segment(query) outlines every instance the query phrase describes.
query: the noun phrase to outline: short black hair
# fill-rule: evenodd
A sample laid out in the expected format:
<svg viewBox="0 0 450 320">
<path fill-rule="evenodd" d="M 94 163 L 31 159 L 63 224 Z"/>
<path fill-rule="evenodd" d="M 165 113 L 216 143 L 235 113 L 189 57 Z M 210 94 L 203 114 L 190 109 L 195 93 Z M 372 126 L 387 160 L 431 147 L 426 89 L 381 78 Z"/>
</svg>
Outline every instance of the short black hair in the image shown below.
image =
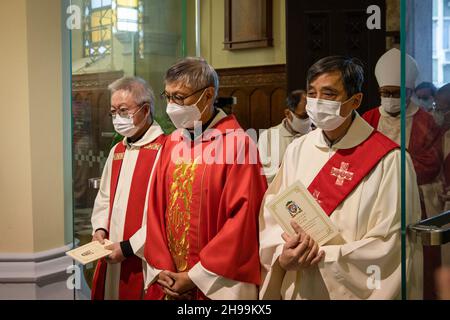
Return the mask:
<svg viewBox="0 0 450 320">
<path fill-rule="evenodd" d="M 437 89 L 434 85 L 433 83 L 429 82 L 422 82 L 416 87 L 414 91 L 417 92 L 419 90 L 426 89 L 430 89 L 433 97 L 436 95 Z"/>
<path fill-rule="evenodd" d="M 446 84 L 437 90 L 436 96 L 437 95 L 450 95 L 450 83 L 448 83 Z"/>
<path fill-rule="evenodd" d="M 307 75 L 307 86 L 309 89 L 309 84 L 319 76 L 323 74 L 338 71 L 341 73 L 344 87 L 348 97 L 350 97 L 362 91 L 362 86 L 364 82 L 364 66 L 361 60 L 355 58 L 343 56 L 330 56 L 321 59 L 312 65 L 309 69 Z"/>
<path fill-rule="evenodd" d="M 293 112 L 295 112 L 295 110 L 300 101 L 301 101 L 302 97 L 306 95 L 306 92 L 303 90 L 295 90 L 290 93 L 289 94 L 286 99 L 286 104 L 287 108 Z"/>
</svg>

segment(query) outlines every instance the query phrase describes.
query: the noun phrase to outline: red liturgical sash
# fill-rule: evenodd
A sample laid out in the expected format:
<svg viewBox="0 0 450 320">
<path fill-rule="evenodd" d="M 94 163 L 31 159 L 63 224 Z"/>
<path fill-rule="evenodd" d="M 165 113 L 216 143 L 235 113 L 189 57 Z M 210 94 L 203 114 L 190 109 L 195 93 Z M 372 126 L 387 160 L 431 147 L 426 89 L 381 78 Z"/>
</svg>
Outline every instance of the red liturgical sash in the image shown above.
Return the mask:
<svg viewBox="0 0 450 320">
<path fill-rule="evenodd" d="M 339 149 L 335 154 L 323 167 L 307 189 L 311 193 L 328 216 L 330 216 L 333 212 L 372 170 L 379 162 L 383 158 L 391 151 L 399 147 L 397 144 L 379 132 L 375 130 L 362 144 L 350 149 Z"/>
<path fill-rule="evenodd" d="M 147 187 L 149 183 L 151 172 L 159 150 L 164 142 L 164 136 L 162 135 L 155 140 L 140 149 L 133 175 L 128 201 L 124 228 L 123 241 L 129 240 L 142 226 Z M 141 300 L 144 288 L 142 260 L 136 256 L 132 256 L 123 261 L 121 265 L 119 291 L 119 300 Z M 108 220 L 110 225 L 113 205 L 121 169 L 126 148 L 123 143 L 119 143 L 115 148 L 111 175 L 109 216 Z M 105 295 L 105 287 L 107 264 L 105 260 L 101 259 L 98 263 L 94 274 L 91 297 L 94 300 L 103 300 Z"/>
</svg>

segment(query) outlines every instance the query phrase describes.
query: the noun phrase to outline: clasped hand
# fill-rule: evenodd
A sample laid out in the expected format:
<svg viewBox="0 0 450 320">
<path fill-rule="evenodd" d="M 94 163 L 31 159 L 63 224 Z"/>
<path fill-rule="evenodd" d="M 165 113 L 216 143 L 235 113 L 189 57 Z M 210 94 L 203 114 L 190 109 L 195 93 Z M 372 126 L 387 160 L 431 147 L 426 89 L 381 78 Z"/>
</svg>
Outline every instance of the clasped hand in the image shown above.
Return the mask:
<svg viewBox="0 0 450 320">
<path fill-rule="evenodd" d="M 278 261 L 282 268 L 287 271 L 300 271 L 298 270 L 309 268 L 318 264 L 325 256 L 324 250 L 319 252 L 319 245 L 307 234 L 304 231 L 295 221 L 291 221 L 291 225 L 295 231 L 295 235 L 291 237 L 286 233 L 281 234 L 285 242 L 283 249 Z"/>
</svg>

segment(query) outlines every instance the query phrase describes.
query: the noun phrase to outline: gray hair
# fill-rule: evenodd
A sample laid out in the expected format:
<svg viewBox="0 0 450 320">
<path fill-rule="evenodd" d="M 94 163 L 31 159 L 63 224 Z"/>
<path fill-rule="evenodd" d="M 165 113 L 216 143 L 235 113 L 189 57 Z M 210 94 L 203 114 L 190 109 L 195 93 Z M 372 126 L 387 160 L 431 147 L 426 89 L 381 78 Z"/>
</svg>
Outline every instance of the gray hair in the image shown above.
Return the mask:
<svg viewBox="0 0 450 320">
<path fill-rule="evenodd" d="M 167 70 L 165 77 L 165 83 L 179 83 L 181 82 L 194 90 L 210 86 L 215 88 L 214 100 L 217 97 L 219 88 L 219 79 L 217 73 L 211 65 L 209 65 L 205 59 L 198 57 L 188 57 L 179 61 Z"/>
<path fill-rule="evenodd" d="M 132 96 L 136 104 L 139 106 L 149 102 L 151 115 L 153 116 L 155 111 L 155 99 L 153 91 L 150 87 L 146 81 L 141 78 L 137 77 L 122 77 L 109 85 L 108 88 L 112 96 L 115 92 L 123 90 L 129 92 Z"/>
</svg>

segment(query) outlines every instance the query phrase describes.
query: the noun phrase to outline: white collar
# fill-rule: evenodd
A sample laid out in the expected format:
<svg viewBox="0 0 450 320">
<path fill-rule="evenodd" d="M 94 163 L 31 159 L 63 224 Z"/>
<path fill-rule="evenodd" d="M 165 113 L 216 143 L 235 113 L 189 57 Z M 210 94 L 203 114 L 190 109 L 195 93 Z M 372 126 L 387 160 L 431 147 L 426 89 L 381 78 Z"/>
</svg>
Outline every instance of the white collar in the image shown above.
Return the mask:
<svg viewBox="0 0 450 320">
<path fill-rule="evenodd" d="M 199 136 L 195 137 L 195 141 L 196 140 L 200 138 L 204 139 L 204 133 L 208 130 L 216 126 L 216 124 L 228 116 L 223 110 L 218 108 L 218 111 L 214 118 L 204 131 Z M 183 137 L 187 139 L 191 139 L 191 132 L 195 132 L 193 130 L 183 129 L 185 128 L 180 128 L 178 129 L 177 129 L 179 137 Z"/>
<path fill-rule="evenodd" d="M 162 134 L 164 134 L 164 133 L 158 123 L 154 120 L 153 124 L 150 127 L 142 137 L 137 141 L 133 143 L 128 142 L 126 137 L 123 140 L 123 144 L 127 146 L 127 148 L 135 148 L 135 147 L 139 148 L 152 142 L 158 137 Z"/>
<path fill-rule="evenodd" d="M 374 130 L 357 112 L 355 112 L 355 116 L 351 125 L 346 134 L 337 142 L 332 146 L 335 149 L 349 149 L 355 147 L 359 145 L 363 142 L 371 135 Z M 309 134 L 314 140 L 315 145 L 319 148 L 324 149 L 330 149 L 329 145 L 322 129 L 316 129 Z"/>
<path fill-rule="evenodd" d="M 213 127 L 219 122 L 223 119 L 227 117 L 227 115 L 222 109 L 218 109 L 217 108 L 218 112 L 215 117 L 211 122 L 207 128 L 207 129 L 211 129 Z"/>
</svg>

